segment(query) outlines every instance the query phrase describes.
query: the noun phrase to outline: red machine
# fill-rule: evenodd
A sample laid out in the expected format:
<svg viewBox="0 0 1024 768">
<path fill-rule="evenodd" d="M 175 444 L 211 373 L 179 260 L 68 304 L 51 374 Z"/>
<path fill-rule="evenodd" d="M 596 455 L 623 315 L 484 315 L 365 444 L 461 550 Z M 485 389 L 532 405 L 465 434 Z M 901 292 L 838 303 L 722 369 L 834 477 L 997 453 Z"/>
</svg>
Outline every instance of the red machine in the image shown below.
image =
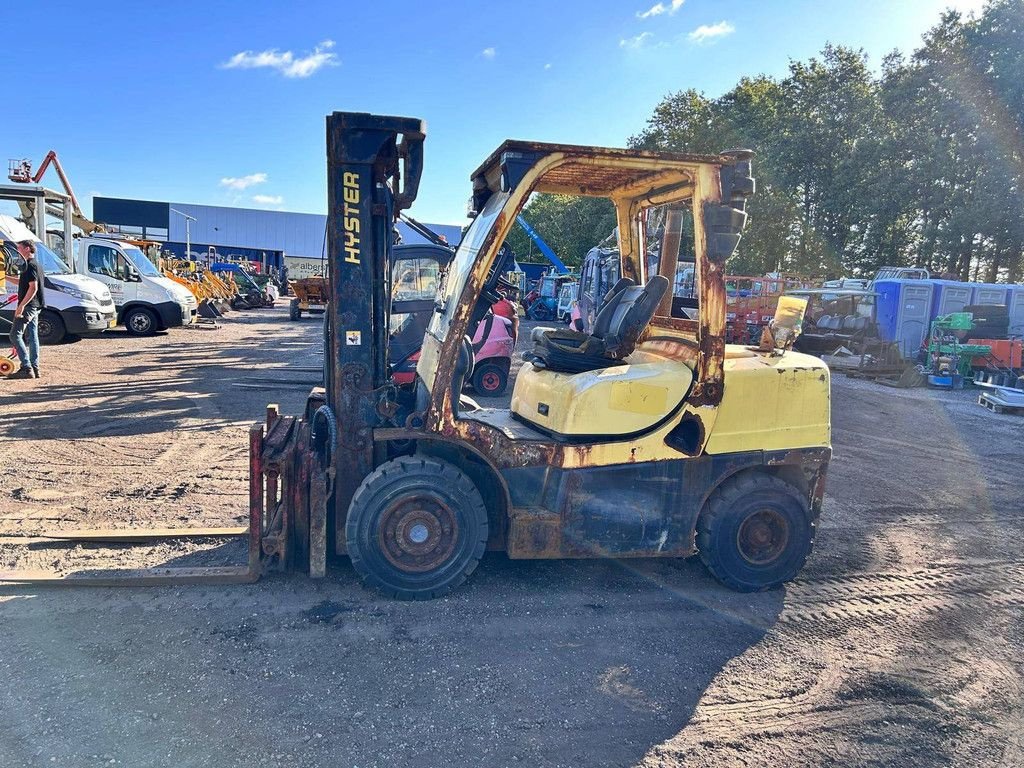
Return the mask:
<svg viewBox="0 0 1024 768">
<path fill-rule="evenodd" d="M 771 321 L 774 316 L 779 297 L 788 291 L 816 286 L 817 281 L 787 273 L 776 273 L 761 277 L 745 276 L 726 276 L 727 309 L 726 313 L 727 327 L 727 342 L 732 343 L 757 343 L 763 328 Z"/>
<path fill-rule="evenodd" d="M 991 351 L 988 357 L 980 357 L 972 359 L 972 366 L 978 368 L 985 368 L 994 364 L 1000 368 L 1018 371 L 1024 369 L 1024 342 L 1020 339 L 968 339 L 966 343 L 971 344 L 985 345 L 991 347 Z"/>
<path fill-rule="evenodd" d="M 400 386 L 414 383 L 424 333 L 430 318 L 435 311 L 435 296 L 440 275 L 451 259 L 452 249 L 438 244 L 394 245 L 392 273 L 392 302 L 389 350 L 392 380 Z M 506 298 L 500 298 L 483 314 L 472 336 L 473 370 L 467 379 L 479 396 L 501 396 L 507 387 L 518 327 L 514 306 Z M 514 319 L 507 317 L 511 312 Z"/>
</svg>

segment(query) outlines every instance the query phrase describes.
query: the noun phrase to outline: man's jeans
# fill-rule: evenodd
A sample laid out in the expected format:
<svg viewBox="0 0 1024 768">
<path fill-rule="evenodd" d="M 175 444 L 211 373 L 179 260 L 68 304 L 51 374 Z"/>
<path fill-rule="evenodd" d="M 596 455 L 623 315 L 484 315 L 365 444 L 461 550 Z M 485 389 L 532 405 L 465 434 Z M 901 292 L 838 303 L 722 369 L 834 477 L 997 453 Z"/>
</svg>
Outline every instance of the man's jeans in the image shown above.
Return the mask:
<svg viewBox="0 0 1024 768">
<path fill-rule="evenodd" d="M 14 320 L 13 327 L 10 336 L 22 367 L 38 370 L 39 364 L 39 354 L 38 321 L 40 310 L 35 307 L 25 309 L 21 317 Z M 27 349 L 24 341 L 27 334 Z"/>
</svg>

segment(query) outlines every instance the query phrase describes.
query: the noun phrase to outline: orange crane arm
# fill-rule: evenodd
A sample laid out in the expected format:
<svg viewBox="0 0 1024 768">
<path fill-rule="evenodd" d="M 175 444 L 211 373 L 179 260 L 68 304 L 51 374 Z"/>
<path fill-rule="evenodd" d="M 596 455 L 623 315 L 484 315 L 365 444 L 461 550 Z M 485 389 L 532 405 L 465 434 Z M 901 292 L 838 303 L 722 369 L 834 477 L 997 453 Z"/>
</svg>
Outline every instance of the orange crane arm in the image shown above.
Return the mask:
<svg viewBox="0 0 1024 768">
<path fill-rule="evenodd" d="M 59 177 L 66 192 L 69 196 L 71 200 L 75 214 L 84 219 L 80 206 L 67 177 L 54 150 L 50 150 L 32 179 L 33 183 L 38 184 L 44 175 L 48 167 L 52 163 Z"/>
</svg>

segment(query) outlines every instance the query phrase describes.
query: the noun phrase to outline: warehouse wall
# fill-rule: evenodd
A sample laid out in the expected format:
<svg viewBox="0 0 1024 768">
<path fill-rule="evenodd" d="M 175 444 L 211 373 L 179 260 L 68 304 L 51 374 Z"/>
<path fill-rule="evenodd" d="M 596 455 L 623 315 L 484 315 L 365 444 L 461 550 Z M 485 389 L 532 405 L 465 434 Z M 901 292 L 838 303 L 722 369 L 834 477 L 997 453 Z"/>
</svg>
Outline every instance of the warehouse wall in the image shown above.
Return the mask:
<svg viewBox="0 0 1024 768">
<path fill-rule="evenodd" d="M 326 215 L 179 203 L 165 203 L 95 196 L 93 200 L 94 220 L 110 225 L 134 227 L 167 227 L 168 235 L 154 238 L 180 243 L 185 241 L 185 218 L 170 211 L 175 209 L 196 218 L 189 226 L 192 244 L 213 244 L 219 251 L 228 252 L 233 248 L 283 252 L 288 257 L 320 260 L 323 251 Z M 461 234 L 459 226 L 426 224 L 434 231 L 444 235 L 454 245 L 460 241 Z M 422 238 L 400 222 L 398 226 L 404 242 L 409 243 L 423 242 Z"/>
</svg>

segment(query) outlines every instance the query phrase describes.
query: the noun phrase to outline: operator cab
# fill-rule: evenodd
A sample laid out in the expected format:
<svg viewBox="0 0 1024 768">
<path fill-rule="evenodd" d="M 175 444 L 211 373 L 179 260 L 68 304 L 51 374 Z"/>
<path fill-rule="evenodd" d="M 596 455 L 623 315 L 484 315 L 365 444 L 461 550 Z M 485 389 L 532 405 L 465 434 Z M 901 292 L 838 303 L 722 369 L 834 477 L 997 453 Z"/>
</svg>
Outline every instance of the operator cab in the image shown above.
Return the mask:
<svg viewBox="0 0 1024 768">
<path fill-rule="evenodd" d="M 609 199 L 618 223 L 615 248 L 596 250 L 594 264 L 584 268 L 583 281 L 616 276 L 583 331 L 545 328 L 534 329 L 533 344 L 516 379 L 510 409 L 482 409 L 458 395 L 463 363 L 457 365 L 448 400 L 454 419 L 496 426 L 509 439 L 545 441 L 617 441 L 647 433 L 679 415 L 693 390 L 700 358 L 698 351 L 701 324 L 698 295 L 700 260 L 696 247 L 699 238 L 706 237 L 699 207 L 699 167 L 684 160 L 643 167 L 617 156 L 600 157 L 601 173 L 596 176 L 586 158 L 571 158 L 554 146 L 549 163 L 536 158 L 545 153 L 542 145 L 530 145 L 532 156 L 515 142 L 507 142 L 474 175 L 474 221 L 464 237 L 439 291 L 438 308 L 428 327 L 418 373 L 422 383 L 421 406 L 434 388 L 438 352 L 451 333 L 461 331 L 475 281 L 482 281 L 485 295 L 496 273 L 486 253 L 496 253 L 520 210 L 534 193 L 574 194 Z M 527 186 L 516 175 L 535 175 Z"/>
</svg>

